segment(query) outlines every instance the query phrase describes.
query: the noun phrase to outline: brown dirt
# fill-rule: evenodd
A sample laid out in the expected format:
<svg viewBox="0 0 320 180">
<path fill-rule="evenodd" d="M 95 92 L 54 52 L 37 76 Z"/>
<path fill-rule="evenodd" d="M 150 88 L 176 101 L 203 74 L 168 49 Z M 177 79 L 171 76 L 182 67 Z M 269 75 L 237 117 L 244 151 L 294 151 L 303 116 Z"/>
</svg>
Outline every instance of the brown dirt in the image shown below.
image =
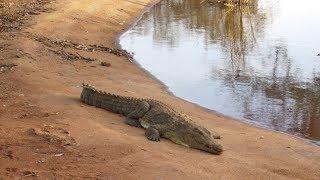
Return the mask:
<svg viewBox="0 0 320 180">
<path fill-rule="evenodd" d="M 21 31 L 1 31 L 0 42 L 0 64 L 16 64 L 0 74 L 0 179 L 30 178 L 49 179 L 75 179 L 79 178 L 108 179 L 218 179 L 317 179 L 320 175 L 320 148 L 295 137 L 250 126 L 218 115 L 168 94 L 163 86 L 135 64 L 130 61 L 130 54 L 117 49 L 116 43 L 119 33 L 128 27 L 135 17 L 139 16 L 145 8 L 150 6 L 151 0 L 130 1 L 126 0 L 84 0 L 80 1 L 70 0 L 58 0 L 54 3 L 48 3 L 41 6 L 54 10 L 34 14 L 20 25 Z M 107 91 L 123 95 L 158 99 L 188 114 L 198 123 L 223 135 L 220 143 L 225 147 L 225 151 L 220 157 L 177 145 L 165 140 L 157 143 L 146 140 L 143 129 L 131 127 L 123 123 L 124 117 L 99 109 L 83 105 L 79 100 L 82 82 L 87 82 Z M 110 66 L 101 66 L 101 62 L 108 62 Z"/>
</svg>

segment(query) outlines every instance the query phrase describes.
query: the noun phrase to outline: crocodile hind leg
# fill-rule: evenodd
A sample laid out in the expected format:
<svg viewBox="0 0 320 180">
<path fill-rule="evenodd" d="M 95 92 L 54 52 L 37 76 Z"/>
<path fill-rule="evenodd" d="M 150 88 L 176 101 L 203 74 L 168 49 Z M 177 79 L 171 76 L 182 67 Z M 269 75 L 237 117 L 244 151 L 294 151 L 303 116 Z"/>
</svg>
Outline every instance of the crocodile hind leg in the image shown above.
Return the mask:
<svg viewBox="0 0 320 180">
<path fill-rule="evenodd" d="M 146 129 L 145 135 L 149 140 L 156 141 L 160 141 L 160 134 L 158 130 L 152 127 L 150 127 Z"/>
<path fill-rule="evenodd" d="M 150 106 L 147 102 L 143 101 L 142 102 L 141 101 L 137 107 L 136 107 L 134 111 L 130 112 L 127 116 L 126 120 L 125 121 L 126 124 L 137 127 L 142 127 L 138 119 L 142 117 L 146 114 L 147 110 L 148 112 L 150 108 Z"/>
<path fill-rule="evenodd" d="M 143 102 L 140 102 L 134 110 L 127 115 L 127 117 L 133 119 L 137 119 L 142 118 L 150 109 L 150 105 L 145 101 L 141 101 Z"/>
<path fill-rule="evenodd" d="M 131 118 L 130 119 L 129 117 L 125 119 L 125 123 L 131 126 L 138 127 L 142 127 L 139 121 L 139 120 Z"/>
</svg>

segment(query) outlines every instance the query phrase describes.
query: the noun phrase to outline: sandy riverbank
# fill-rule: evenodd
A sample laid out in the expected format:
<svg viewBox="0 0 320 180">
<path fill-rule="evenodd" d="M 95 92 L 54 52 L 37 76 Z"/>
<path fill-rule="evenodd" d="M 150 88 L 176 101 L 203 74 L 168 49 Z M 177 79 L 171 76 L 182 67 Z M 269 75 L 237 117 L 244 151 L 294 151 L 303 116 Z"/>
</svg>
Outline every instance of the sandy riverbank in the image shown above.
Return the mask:
<svg viewBox="0 0 320 180">
<path fill-rule="evenodd" d="M 69 179 L 80 178 L 119 179 L 210 179 L 214 178 L 233 179 L 317 179 L 320 175 L 320 148 L 292 136 L 260 129 L 217 115 L 191 103 L 186 102 L 167 93 L 164 87 L 126 57 L 107 52 L 107 47 L 116 48 L 118 35 L 130 25 L 150 4 L 150 0 L 131 1 L 121 0 L 86 0 L 80 1 L 70 0 L 58 1 L 46 5 L 52 10 L 33 15 L 25 27 L 10 37 L 8 32 L 1 32 L 1 63 L 13 63 L 18 65 L 0 74 L 0 95 L 1 99 L 0 110 L 0 179 L 25 177 L 42 179 L 63 178 Z M 154 98 L 162 101 L 191 116 L 198 123 L 221 134 L 222 138 L 219 142 L 225 147 L 225 152 L 220 157 L 177 145 L 165 140 L 158 143 L 147 141 L 144 135 L 144 130 L 123 124 L 123 117 L 106 111 L 80 104 L 79 97 L 81 91 L 80 84 L 85 81 L 110 92 L 128 96 Z M 100 62 L 109 62 L 111 67 L 100 66 Z"/>
</svg>

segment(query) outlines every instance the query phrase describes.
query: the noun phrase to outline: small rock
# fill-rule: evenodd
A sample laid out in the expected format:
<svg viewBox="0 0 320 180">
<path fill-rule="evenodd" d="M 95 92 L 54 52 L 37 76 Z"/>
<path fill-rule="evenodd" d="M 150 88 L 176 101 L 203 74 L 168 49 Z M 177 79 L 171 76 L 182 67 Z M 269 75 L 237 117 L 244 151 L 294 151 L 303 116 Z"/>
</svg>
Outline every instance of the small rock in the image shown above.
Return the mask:
<svg viewBox="0 0 320 180">
<path fill-rule="evenodd" d="M 319 56 L 320 56 L 320 52 L 319 54 L 316 55 Z"/>
<path fill-rule="evenodd" d="M 289 146 L 285 147 L 288 148 L 292 148 Z"/>
<path fill-rule="evenodd" d="M 26 170 L 27 171 L 24 171 L 21 173 L 25 176 L 37 176 L 37 173 L 32 171 Z"/>
<path fill-rule="evenodd" d="M 45 159 L 43 158 L 39 159 L 41 160 L 36 161 L 36 163 L 45 163 Z"/>
<path fill-rule="evenodd" d="M 60 154 L 56 154 L 53 156 L 58 157 L 59 157 L 65 154 L 61 153 Z"/>
<path fill-rule="evenodd" d="M 29 114 L 21 114 L 23 115 L 19 116 L 20 119 L 27 117 Z"/>
<path fill-rule="evenodd" d="M 30 128 L 26 131 L 28 135 L 32 135 L 33 136 L 37 134 L 36 130 L 34 128 Z"/>
<path fill-rule="evenodd" d="M 106 62 L 101 62 L 101 66 L 111 67 L 110 66 L 112 65 L 110 63 Z"/>
<path fill-rule="evenodd" d="M 27 14 L 34 15 L 39 15 L 41 13 L 36 11 L 35 11 L 31 11 Z"/>
<path fill-rule="evenodd" d="M 59 129 L 61 133 L 66 134 L 70 134 L 67 130 L 62 128 L 57 128 Z"/>
<path fill-rule="evenodd" d="M 42 129 L 43 132 L 50 133 L 50 131 L 46 128 Z"/>
<path fill-rule="evenodd" d="M 13 159 L 13 152 L 10 150 L 4 153 L 6 154 L 3 154 L 9 158 L 9 159 Z"/>
<path fill-rule="evenodd" d="M 18 169 L 16 168 L 6 168 L 6 171 L 11 172 L 17 172 Z"/>
<path fill-rule="evenodd" d="M 51 125 L 44 124 L 43 126 L 45 127 L 52 128 L 55 126 Z"/>
<path fill-rule="evenodd" d="M 50 113 L 45 113 L 44 112 L 43 117 L 49 117 L 50 115 Z"/>
<path fill-rule="evenodd" d="M 264 139 L 264 136 L 260 136 L 259 139 Z"/>
</svg>

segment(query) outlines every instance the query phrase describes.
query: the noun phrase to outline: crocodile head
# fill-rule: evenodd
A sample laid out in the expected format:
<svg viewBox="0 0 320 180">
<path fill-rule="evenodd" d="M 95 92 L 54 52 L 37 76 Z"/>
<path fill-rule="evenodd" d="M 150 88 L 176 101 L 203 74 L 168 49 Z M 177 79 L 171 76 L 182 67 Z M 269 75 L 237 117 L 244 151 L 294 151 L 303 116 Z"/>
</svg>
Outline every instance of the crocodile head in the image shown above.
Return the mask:
<svg viewBox="0 0 320 180">
<path fill-rule="evenodd" d="M 201 127 L 198 127 L 190 129 L 185 133 L 184 132 L 181 138 L 183 144 L 189 147 L 201 150 L 214 154 L 218 155 L 222 153 L 223 151 L 223 147 L 215 141 L 213 136 L 212 136 L 210 132 L 205 129 L 199 128 Z"/>
<path fill-rule="evenodd" d="M 207 152 L 218 155 L 222 153 L 223 151 L 222 145 L 221 145 L 217 143 L 213 141 L 215 140 L 211 140 L 205 143 L 200 145 L 201 146 L 195 147 L 194 148 L 206 151 Z"/>
</svg>

